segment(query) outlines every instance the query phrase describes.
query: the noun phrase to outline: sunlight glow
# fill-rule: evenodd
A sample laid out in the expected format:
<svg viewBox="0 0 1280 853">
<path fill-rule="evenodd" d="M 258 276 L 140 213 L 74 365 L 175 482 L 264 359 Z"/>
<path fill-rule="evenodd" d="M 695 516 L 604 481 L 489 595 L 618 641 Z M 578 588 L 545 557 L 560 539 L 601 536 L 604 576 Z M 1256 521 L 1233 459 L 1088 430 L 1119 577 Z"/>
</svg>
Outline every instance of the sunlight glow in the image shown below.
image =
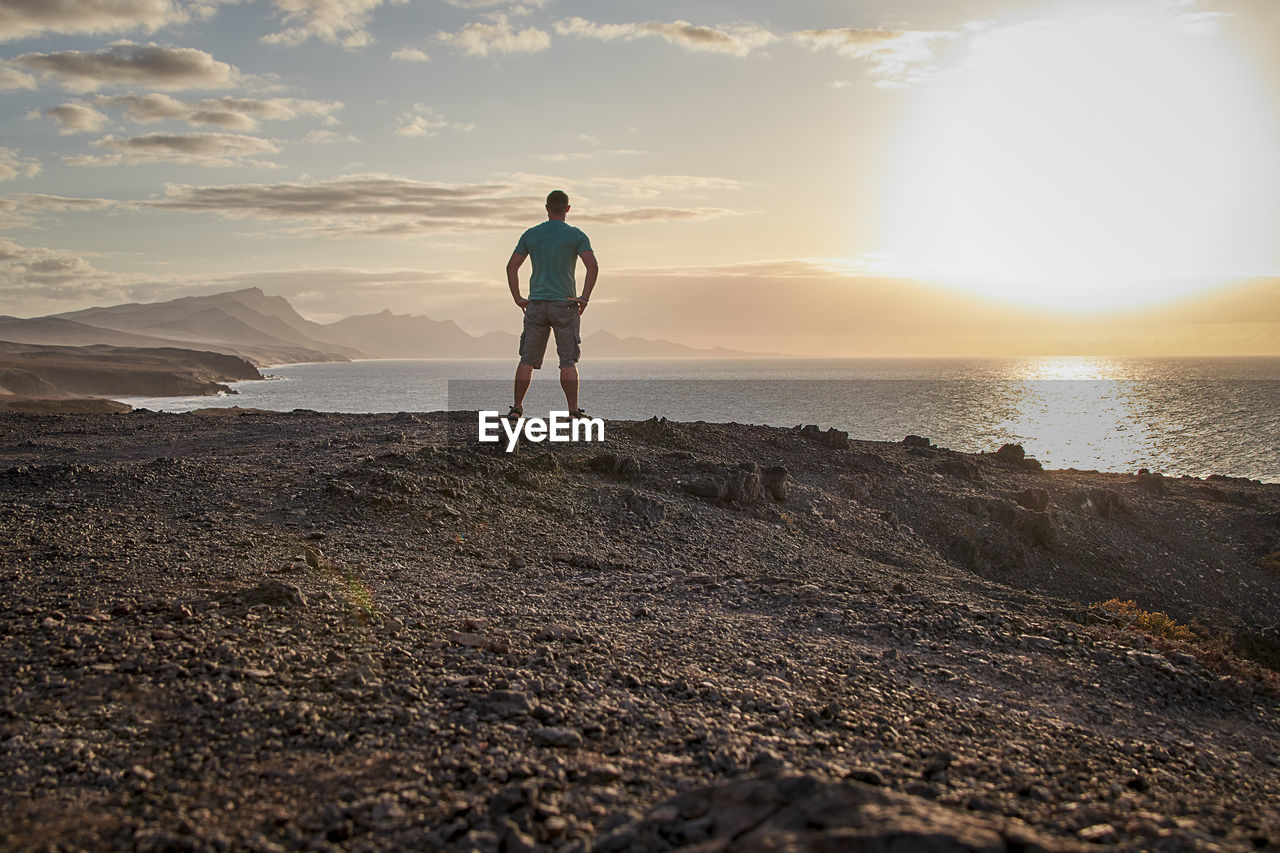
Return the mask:
<svg viewBox="0 0 1280 853">
<path fill-rule="evenodd" d="M 937 86 L 920 94 L 907 121 L 888 179 L 890 255 L 903 272 L 944 281 L 1004 301 L 1082 311 L 1144 305 L 1206 289 L 1241 277 L 1273 272 L 1277 265 L 1275 238 L 1280 226 L 1280 135 L 1258 82 L 1224 33 L 1200 20 L 1194 28 L 1159 4 L 1114 4 L 1103 14 L 1080 14 L 1076 3 L 1051 18 L 988 28 L 974 39 L 966 56 Z"/>
</svg>

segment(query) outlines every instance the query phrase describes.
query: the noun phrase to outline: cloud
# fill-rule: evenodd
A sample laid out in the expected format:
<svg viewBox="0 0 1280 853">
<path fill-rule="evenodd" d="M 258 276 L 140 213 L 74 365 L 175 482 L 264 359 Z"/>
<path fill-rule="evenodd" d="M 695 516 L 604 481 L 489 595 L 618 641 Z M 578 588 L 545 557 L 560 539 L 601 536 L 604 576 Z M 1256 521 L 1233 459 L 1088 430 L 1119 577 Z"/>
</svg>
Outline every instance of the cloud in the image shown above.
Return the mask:
<svg viewBox="0 0 1280 853">
<path fill-rule="evenodd" d="M 330 130 L 317 130 L 311 131 L 299 140 L 301 143 L 315 144 L 359 143 L 360 139 L 348 132 L 338 132 Z"/>
<path fill-rule="evenodd" d="M 0 200 L 0 209 L 9 212 L 21 210 L 25 212 L 46 213 L 85 210 L 97 210 L 109 208 L 119 205 L 121 203 L 107 199 L 67 197 L 37 193 L 12 194 Z"/>
<path fill-rule="evenodd" d="M 161 28 L 187 19 L 187 12 L 170 0 L 3 0 L 0 4 L 0 42 L 39 36 L 45 33 L 65 35 L 115 33 L 138 29 L 153 32 Z"/>
<path fill-rule="evenodd" d="M 259 40 L 267 44 L 295 46 L 313 39 L 350 49 L 364 47 L 373 43 L 373 37 L 367 28 L 372 12 L 387 3 L 404 6 L 409 0 L 272 0 L 287 29 L 263 37 Z"/>
<path fill-rule="evenodd" d="M 215 133 L 168 134 L 157 133 L 125 138 L 110 135 L 95 141 L 93 145 L 114 152 L 106 155 L 87 155 L 64 158 L 69 165 L 82 166 L 113 166 L 160 162 L 167 162 L 210 167 L 220 167 L 238 165 L 271 166 L 275 164 L 245 159 L 256 155 L 276 153 L 280 150 L 272 141 L 250 136 Z"/>
<path fill-rule="evenodd" d="M 34 90 L 38 87 L 36 80 L 33 76 L 9 67 L 0 65 L 0 91 L 19 90 Z"/>
<path fill-rule="evenodd" d="M 249 184 L 208 187 L 169 185 L 163 198 L 142 204 L 155 209 L 210 213 L 230 218 L 296 222 L 298 231 L 337 237 L 373 236 L 396 237 L 441 232 L 509 231 L 527 227 L 542 211 L 546 193 L 540 185 L 537 191 L 508 183 L 476 184 L 428 183 L 381 175 L 355 175 L 314 183 Z M 613 224 L 700 219 L 727 214 L 721 209 L 680 207 L 614 208 L 575 212 L 577 221 Z"/>
<path fill-rule="evenodd" d="M 10 180 L 21 177 L 33 178 L 43 170 L 39 159 L 24 156 L 14 149 L 0 146 L 0 181 Z"/>
<path fill-rule="evenodd" d="M 95 52 L 67 51 L 47 54 L 31 53 L 18 56 L 11 63 L 56 81 L 70 91 L 91 92 L 107 86 L 120 85 L 140 85 L 155 89 L 184 89 L 227 88 L 242 79 L 239 71 L 229 64 L 216 60 L 206 52 L 190 48 L 168 48 L 153 44 L 144 45 L 128 42 L 120 42 Z"/>
<path fill-rule="evenodd" d="M 69 135 L 84 132 L 99 132 L 109 121 L 108 116 L 90 107 L 77 103 L 66 103 L 43 111 L 35 110 L 28 114 L 28 118 L 46 117 L 53 119 L 58 126 L 60 135 Z"/>
<path fill-rule="evenodd" d="M 652 198 L 665 195 L 690 194 L 701 196 L 711 192 L 734 191 L 742 189 L 744 184 L 739 180 L 705 176 L 673 175 L 649 175 L 630 178 L 604 177 L 578 177 L 568 180 L 560 176 L 517 173 L 509 176 L 511 182 L 531 189 L 550 186 L 568 186 L 603 190 L 614 195 L 629 198 Z"/>
<path fill-rule="evenodd" d="M 26 247 L 7 240 L 0 240 L 0 293 L 7 302 L 17 299 L 35 299 L 58 310 L 57 302 L 94 298 L 117 300 L 127 295 L 129 284 L 137 282 L 140 277 L 122 275 L 97 269 L 88 261 L 74 253 L 38 247 Z"/>
<path fill-rule="evenodd" d="M 394 132 L 398 135 L 411 136 L 436 136 L 439 130 L 448 129 L 467 131 L 473 130 L 476 125 L 468 123 L 453 122 L 446 120 L 431 107 L 417 102 L 411 111 L 400 115 L 397 119 L 397 127 Z"/>
<path fill-rule="evenodd" d="M 255 130 L 260 120 L 290 120 L 305 116 L 319 117 L 328 122 L 336 121 L 333 114 L 345 106 L 340 102 L 329 102 L 288 98 L 255 99 L 226 97 L 205 99 L 194 102 L 185 102 L 160 93 L 101 96 L 94 99 L 94 105 L 106 109 L 122 109 L 126 118 L 139 123 L 152 123 L 168 120 L 181 121 L 193 126 L 213 126 L 231 130 Z"/>
<path fill-rule="evenodd" d="M 420 49 L 406 46 L 393 51 L 390 58 L 399 61 L 424 62 L 429 62 L 430 58 L 427 53 Z"/>
<path fill-rule="evenodd" d="M 505 15 L 495 14 L 491 23 L 470 23 L 457 33 L 438 32 L 435 37 L 438 41 L 454 46 L 468 56 L 485 57 L 492 53 L 534 53 L 547 49 L 550 45 L 550 36 L 546 32 L 532 27 L 517 31 Z"/>
<path fill-rule="evenodd" d="M 805 30 L 792 33 L 792 38 L 812 51 L 833 50 L 842 55 L 869 62 L 872 74 L 878 78 L 877 86 L 884 88 L 900 88 L 929 80 L 937 74 L 935 47 L 960 37 L 960 33 L 948 31 L 862 29 L 854 28 Z"/>
<path fill-rule="evenodd" d="M 523 15 L 545 6 L 549 0 L 444 0 L 450 5 L 458 8 L 471 9 L 491 8 L 498 6 L 505 6 L 510 13 Z"/>
<path fill-rule="evenodd" d="M 753 26 L 740 26 L 729 29 L 721 29 L 694 25 L 681 19 L 671 22 L 652 21 L 640 23 L 610 24 L 596 24 L 578 16 L 558 22 L 555 27 L 558 34 L 609 41 L 614 39 L 633 40 L 648 37 L 658 37 L 673 45 L 694 51 L 720 53 L 742 57 L 777 40 L 777 36 L 765 29 Z"/>
</svg>

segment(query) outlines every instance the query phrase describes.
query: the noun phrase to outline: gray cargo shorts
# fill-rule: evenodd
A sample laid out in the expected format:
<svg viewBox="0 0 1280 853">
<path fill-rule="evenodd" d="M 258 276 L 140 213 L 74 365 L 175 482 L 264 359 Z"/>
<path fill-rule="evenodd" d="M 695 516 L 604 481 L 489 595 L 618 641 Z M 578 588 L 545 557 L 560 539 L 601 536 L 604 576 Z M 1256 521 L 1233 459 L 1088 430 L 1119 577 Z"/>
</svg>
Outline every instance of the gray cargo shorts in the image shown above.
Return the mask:
<svg viewBox="0 0 1280 853">
<path fill-rule="evenodd" d="M 555 333 L 556 347 L 560 368 L 573 367 L 580 358 L 580 317 L 578 313 L 578 303 L 569 301 L 530 301 L 524 315 L 524 323 L 519 345 L 520 363 L 537 369 L 541 367 L 551 331 Z"/>
</svg>

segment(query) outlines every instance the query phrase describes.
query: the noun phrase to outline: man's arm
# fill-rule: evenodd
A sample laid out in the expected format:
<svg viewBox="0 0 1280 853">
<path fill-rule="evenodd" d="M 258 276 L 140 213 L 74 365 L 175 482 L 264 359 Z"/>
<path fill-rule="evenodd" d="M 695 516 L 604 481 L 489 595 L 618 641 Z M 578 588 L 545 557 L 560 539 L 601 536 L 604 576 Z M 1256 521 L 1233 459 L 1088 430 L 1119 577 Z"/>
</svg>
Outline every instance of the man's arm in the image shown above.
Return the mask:
<svg viewBox="0 0 1280 853">
<path fill-rule="evenodd" d="M 579 316 L 585 311 L 588 301 L 597 281 L 599 270 L 598 262 L 592 250 L 587 250 L 580 254 L 586 269 L 586 274 L 583 291 L 579 301 Z"/>
<path fill-rule="evenodd" d="M 510 258 L 506 267 L 507 279 L 511 294 L 517 306 L 523 310 L 528 306 L 528 300 L 520 295 L 518 271 L 527 256 L 515 250 Z"/>
</svg>

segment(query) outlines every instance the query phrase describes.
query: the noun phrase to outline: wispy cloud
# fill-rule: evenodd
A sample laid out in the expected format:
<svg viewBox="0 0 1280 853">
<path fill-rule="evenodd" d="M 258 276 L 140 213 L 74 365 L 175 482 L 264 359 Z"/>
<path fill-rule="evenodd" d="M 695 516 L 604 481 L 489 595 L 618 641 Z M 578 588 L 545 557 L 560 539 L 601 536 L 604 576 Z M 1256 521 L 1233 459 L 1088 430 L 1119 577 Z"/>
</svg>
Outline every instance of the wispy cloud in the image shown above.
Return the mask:
<svg viewBox="0 0 1280 853">
<path fill-rule="evenodd" d="M 411 111 L 401 114 L 397 119 L 396 135 L 430 137 L 437 135 L 439 131 L 447 129 L 466 131 L 474 130 L 475 124 L 469 123 L 448 121 L 430 106 L 416 102 Z"/>
<path fill-rule="evenodd" d="M 65 159 L 68 165 L 99 167 L 165 162 L 207 167 L 224 167 L 236 165 L 247 165 L 271 167 L 272 163 L 247 159 L 258 155 L 278 153 L 280 149 L 270 140 L 244 135 L 215 133 L 166 134 L 157 133 L 131 137 L 107 136 L 91 144 L 112 152 L 107 154 L 74 156 Z"/>
<path fill-rule="evenodd" d="M 549 48 L 551 42 L 549 33 L 533 27 L 518 30 L 504 14 L 494 14 L 490 23 L 477 22 L 469 24 L 457 33 L 438 32 L 435 37 L 440 42 L 451 45 L 469 56 L 485 57 L 491 54 L 536 53 Z"/>
<path fill-rule="evenodd" d="M 154 123 L 167 120 L 180 121 L 192 126 L 212 126 L 232 130 L 255 130 L 260 121 L 277 121 L 290 120 L 305 116 L 323 119 L 328 123 L 336 123 L 335 113 L 343 108 L 343 103 L 289 98 L 260 99 L 224 97 L 185 102 L 160 93 L 131 94 L 100 96 L 93 100 L 93 104 L 104 109 L 120 109 L 127 119 L 139 123 Z"/>
<path fill-rule="evenodd" d="M 44 110 L 34 110 L 27 114 L 29 119 L 35 119 L 43 117 L 51 119 L 57 124 L 59 135 L 69 135 L 85 132 L 98 132 L 110 121 L 108 116 L 86 105 L 77 103 L 66 103 Z"/>
<path fill-rule="evenodd" d="M 158 209 L 211 213 L 230 218 L 247 218 L 297 223 L 299 230 L 331 236 L 413 236 L 435 232 L 505 231 L 527 227 L 542 211 L 545 193 L 540 185 L 537 191 L 512 183 L 476 184 L 428 183 L 381 175 L 355 175 L 314 183 L 247 184 L 227 186 L 168 186 L 164 198 L 143 204 Z M 728 214 L 724 209 L 668 207 L 633 208 L 613 207 L 579 211 L 575 206 L 575 221 L 615 224 L 701 219 Z"/>
<path fill-rule="evenodd" d="M 0 181 L 10 180 L 21 177 L 33 178 L 43 170 L 39 159 L 25 156 L 15 149 L 6 147 L 0 147 Z"/>
<path fill-rule="evenodd" d="M 132 85 L 166 90 L 227 88 L 242 80 L 239 71 L 228 63 L 219 61 L 206 52 L 191 48 L 170 48 L 152 44 L 143 45 L 130 42 L 119 42 L 101 50 L 92 52 L 66 51 L 54 53 L 30 53 L 21 55 L 12 60 L 12 64 L 36 73 L 74 92 L 92 92 L 107 86 Z"/>
<path fill-rule="evenodd" d="M 373 43 L 374 38 L 367 28 L 372 12 L 385 4 L 404 5 L 409 0 L 271 0 L 287 29 L 260 38 L 263 43 L 290 46 L 298 45 L 313 39 L 350 49 L 364 47 Z"/>
<path fill-rule="evenodd" d="M 610 41 L 615 39 L 634 40 L 649 37 L 657 37 L 673 45 L 694 51 L 721 53 L 742 57 L 777 40 L 777 36 L 765 29 L 754 26 L 738 26 L 724 29 L 696 25 L 684 20 L 668 22 L 656 21 L 616 24 L 598 24 L 577 16 L 556 23 L 555 29 L 561 35 Z"/>
<path fill-rule="evenodd" d="M 926 81 L 936 75 L 936 47 L 961 37 L 961 33 L 952 31 L 894 30 L 851 28 L 802 30 L 791 34 L 794 40 L 813 51 L 833 50 L 842 55 L 868 62 L 873 75 L 878 78 L 877 85 L 886 88 L 903 87 Z"/>
<path fill-rule="evenodd" d="M 187 19 L 187 11 L 170 0 L 4 0 L 0 5 L 0 42 L 39 36 L 46 33 L 71 35 L 88 34 L 119 33 L 139 29 L 150 32 Z"/>
</svg>

